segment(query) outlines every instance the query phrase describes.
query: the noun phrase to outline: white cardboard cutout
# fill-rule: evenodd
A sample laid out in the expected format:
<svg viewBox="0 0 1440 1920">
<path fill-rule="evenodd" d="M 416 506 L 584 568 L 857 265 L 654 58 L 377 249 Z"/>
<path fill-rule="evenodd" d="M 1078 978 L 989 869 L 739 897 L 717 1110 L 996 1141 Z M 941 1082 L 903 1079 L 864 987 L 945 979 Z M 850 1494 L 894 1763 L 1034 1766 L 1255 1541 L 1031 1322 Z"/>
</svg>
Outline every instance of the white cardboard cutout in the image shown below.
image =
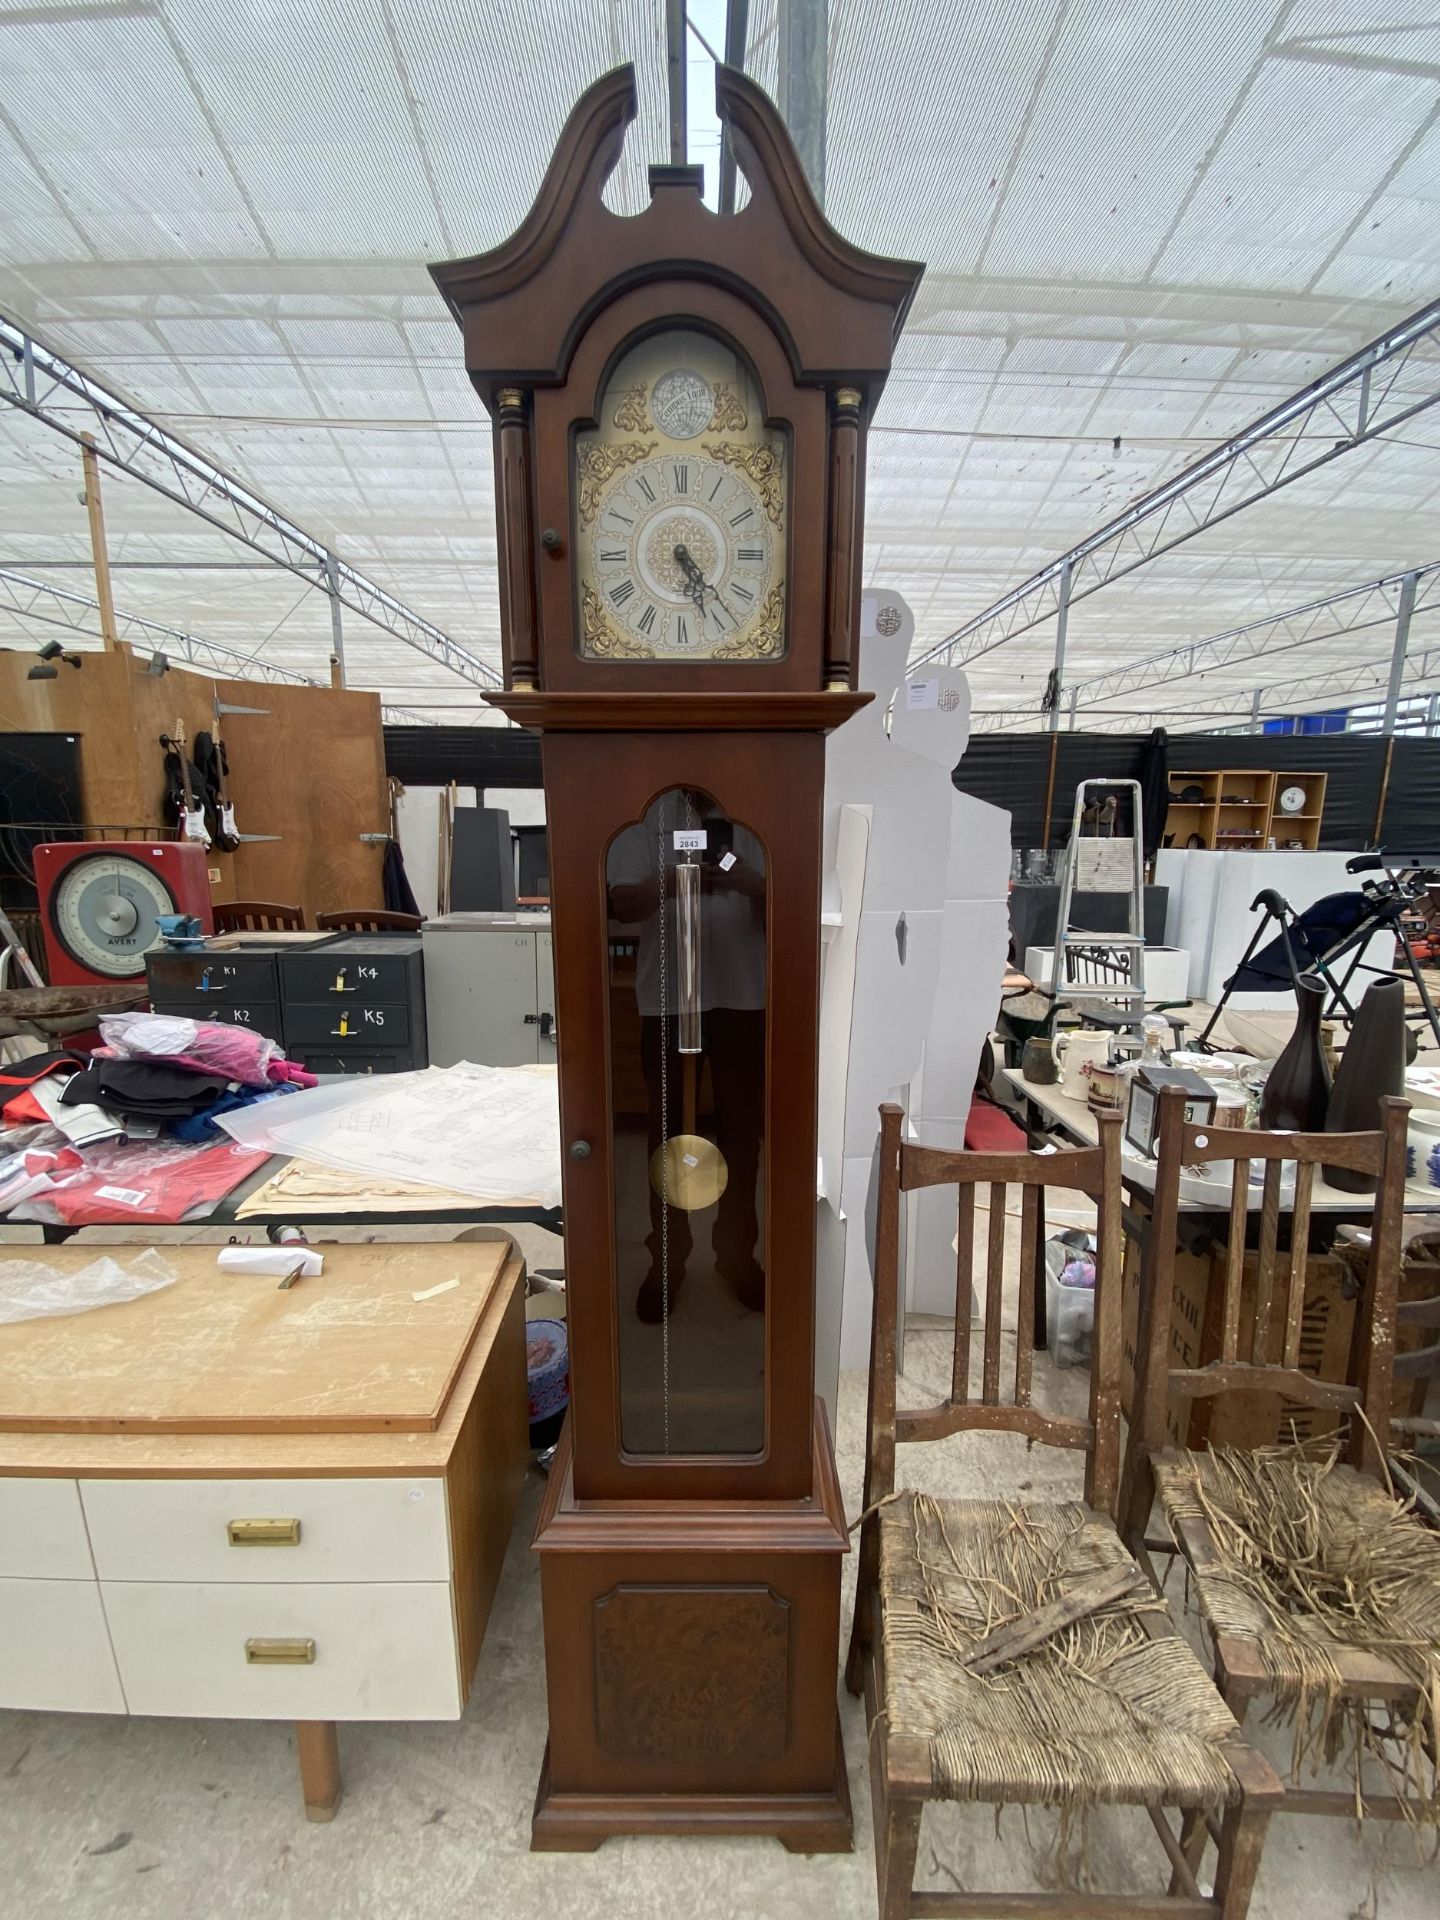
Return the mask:
<svg viewBox="0 0 1440 1920">
<path fill-rule="evenodd" d="M 822 998 L 822 1047 L 829 1050 L 845 1022 L 837 997 L 849 986 L 847 1072 L 823 1065 L 822 1167 L 834 1157 L 833 1088 L 843 1080 L 844 1144 L 838 1195 L 845 1234 L 822 1234 L 817 1324 L 833 1325 L 833 1302 L 841 1298 L 839 1365 L 866 1365 L 873 1292 L 865 1229 L 880 1103 L 893 1097 L 907 1106 L 913 1131 L 961 1144 L 981 1047 L 996 1014 L 1008 939 L 1009 820 L 1006 814 L 955 790 L 950 776 L 968 741 L 970 700 L 963 671 L 930 667 L 909 683 L 902 678 L 913 639 L 913 618 L 900 595 L 868 589 L 862 599 L 860 685 L 876 698 L 827 742 L 824 905 L 848 929 L 856 917 L 854 857 L 840 861 L 841 818 L 856 804 L 869 810 L 869 824 L 852 972 L 833 967 L 833 940 Z M 953 1311 L 953 1260 L 933 1259 L 924 1249 L 938 1236 L 939 1208 L 919 1208 L 907 1249 L 913 1272 L 922 1275 L 913 1305 L 936 1311 Z M 817 1378 L 826 1392 L 830 1357 L 817 1346 Z M 949 1297 L 937 1305 L 929 1298 L 943 1273 Z M 828 1171 L 823 1176 L 832 1204 L 837 1191 Z"/>
</svg>

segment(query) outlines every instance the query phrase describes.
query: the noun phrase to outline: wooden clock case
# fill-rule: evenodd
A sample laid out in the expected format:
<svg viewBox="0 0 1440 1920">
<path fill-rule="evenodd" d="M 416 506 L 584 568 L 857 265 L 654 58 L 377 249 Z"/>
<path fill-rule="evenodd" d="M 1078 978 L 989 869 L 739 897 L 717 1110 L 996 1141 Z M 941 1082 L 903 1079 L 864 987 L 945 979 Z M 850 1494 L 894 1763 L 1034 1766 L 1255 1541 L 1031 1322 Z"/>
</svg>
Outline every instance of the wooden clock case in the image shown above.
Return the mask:
<svg viewBox="0 0 1440 1920">
<path fill-rule="evenodd" d="M 650 206 L 635 218 L 613 215 L 600 197 L 637 104 L 628 66 L 595 82 L 573 109 L 531 212 L 507 242 L 487 254 L 430 269 L 463 330 L 466 367 L 494 422 L 505 691 L 490 697 L 511 719 L 542 732 L 552 880 L 573 1403 L 536 1533 L 542 1580 L 551 1732 L 531 1832 L 535 1848 L 586 1849 L 619 1832 L 765 1833 L 800 1851 L 849 1849 L 850 1811 L 836 1705 L 841 1560 L 848 1538 L 824 1411 L 813 1392 L 816 1105 L 824 735 L 869 699 L 856 691 L 865 430 L 921 269 L 854 249 L 826 224 L 772 103 L 742 74 L 717 68 L 717 103 L 752 195 L 741 213 L 721 218 L 703 206 L 701 168 L 652 167 Z M 662 792 L 700 788 L 757 836 L 765 851 L 767 1009 L 763 1138 L 764 1446 L 751 1454 L 634 1454 L 623 1445 L 614 1179 L 606 849 Z M 703 661 L 585 659 L 577 646 L 577 549 L 571 533 L 575 433 L 594 424 L 606 373 L 637 339 L 678 324 L 716 335 L 749 360 L 770 423 L 788 430 L 787 647 L 778 659 Z"/>
</svg>

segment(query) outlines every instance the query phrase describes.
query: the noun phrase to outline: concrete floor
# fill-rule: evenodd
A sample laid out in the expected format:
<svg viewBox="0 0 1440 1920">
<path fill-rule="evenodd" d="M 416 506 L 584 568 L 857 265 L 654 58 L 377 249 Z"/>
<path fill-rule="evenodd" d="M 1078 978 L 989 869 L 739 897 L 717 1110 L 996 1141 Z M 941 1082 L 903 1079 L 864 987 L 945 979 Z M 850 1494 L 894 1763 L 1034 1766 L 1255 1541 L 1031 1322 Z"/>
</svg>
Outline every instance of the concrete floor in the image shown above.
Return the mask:
<svg viewBox="0 0 1440 1920">
<path fill-rule="evenodd" d="M 753 1920 L 757 1916 L 871 1920 L 875 1902 L 864 1720 L 858 1704 L 840 1693 L 856 1823 L 854 1855 L 797 1858 L 770 1842 L 615 1840 L 591 1856 L 530 1855 L 527 1825 L 546 1732 L 537 1571 L 527 1547 L 542 1483 L 530 1474 L 467 1713 L 458 1724 L 353 1725 L 342 1730 L 345 1801 L 333 1825 L 309 1826 L 301 1816 L 292 1729 L 282 1724 L 116 1719 L 0 1712 L 0 1914 L 20 1920 L 180 1920 L 181 1916 L 316 1920 L 580 1919 L 613 1914 L 632 1920 Z M 1440 1907 L 1440 1871 L 1403 1829 L 1291 1818 L 1273 1823 L 1252 1914 L 1261 1920 L 1433 1920 Z M 1052 1818 L 1007 1814 L 997 1839 L 989 1809 L 947 1807 L 926 1811 L 916 1880 L 928 1889 L 1033 1889 L 1045 1885 Z M 946 1493 L 1015 1491 L 1079 1497 L 1075 1460 L 998 1436 L 901 1451 L 907 1483 Z M 1168 1874 L 1143 1814 L 1102 1810 L 1090 1822 L 1090 1859 L 1097 1889 L 1157 1892 Z M 904 1395 L 915 1405 L 942 1397 L 949 1372 L 949 1330 L 924 1325 L 909 1334 Z M 842 1376 L 837 1443 L 848 1511 L 859 1511 L 865 1381 Z M 1072 1410 L 1083 1402 L 1088 1375 L 1054 1370 L 1042 1355 L 1037 1362 L 1036 1400 Z M 554 1262 L 549 1236 L 520 1233 L 532 1265 Z M 1285 1735 L 1261 1734 L 1274 1759 L 1284 1760 Z M 852 1555 L 843 1618 L 848 1631 Z"/>
</svg>

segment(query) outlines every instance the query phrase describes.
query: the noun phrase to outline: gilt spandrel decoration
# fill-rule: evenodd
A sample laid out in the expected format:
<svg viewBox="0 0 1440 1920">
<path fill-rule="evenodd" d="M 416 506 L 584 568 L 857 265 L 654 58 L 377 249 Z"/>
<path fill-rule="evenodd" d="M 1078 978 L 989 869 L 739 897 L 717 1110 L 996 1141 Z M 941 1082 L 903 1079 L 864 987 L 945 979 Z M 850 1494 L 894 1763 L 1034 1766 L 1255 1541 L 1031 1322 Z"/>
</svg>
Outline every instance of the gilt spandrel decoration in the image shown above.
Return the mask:
<svg viewBox="0 0 1440 1920">
<path fill-rule="evenodd" d="M 582 526 L 589 526 L 601 507 L 603 486 L 620 470 L 646 458 L 655 451 L 659 442 L 630 442 L 613 445 L 590 443 L 579 449 L 579 492 L 578 509 Z"/>
<path fill-rule="evenodd" d="M 732 660 L 773 658 L 783 653 L 785 644 L 784 623 L 784 581 L 776 584 L 766 596 L 754 625 L 746 632 L 716 647 L 712 656 L 716 659 Z"/>
<path fill-rule="evenodd" d="M 628 389 L 620 398 L 612 414 L 613 425 L 621 431 L 644 434 L 655 430 L 646 405 L 646 388 L 641 385 Z"/>
<path fill-rule="evenodd" d="M 652 649 L 616 628 L 607 616 L 604 607 L 595 591 L 587 585 L 582 593 L 583 650 L 590 657 L 605 659 L 648 659 L 654 657 Z"/>
<path fill-rule="evenodd" d="M 723 382 L 717 382 L 714 391 L 714 405 L 709 425 L 712 432 L 743 432 L 748 429 L 749 419 L 748 412 L 731 388 Z"/>
<path fill-rule="evenodd" d="M 780 525 L 784 511 L 784 476 L 781 461 L 773 447 L 765 444 L 756 446 L 722 442 L 704 442 L 704 451 L 712 457 L 743 472 L 756 487 L 765 511 L 773 525 Z"/>
</svg>

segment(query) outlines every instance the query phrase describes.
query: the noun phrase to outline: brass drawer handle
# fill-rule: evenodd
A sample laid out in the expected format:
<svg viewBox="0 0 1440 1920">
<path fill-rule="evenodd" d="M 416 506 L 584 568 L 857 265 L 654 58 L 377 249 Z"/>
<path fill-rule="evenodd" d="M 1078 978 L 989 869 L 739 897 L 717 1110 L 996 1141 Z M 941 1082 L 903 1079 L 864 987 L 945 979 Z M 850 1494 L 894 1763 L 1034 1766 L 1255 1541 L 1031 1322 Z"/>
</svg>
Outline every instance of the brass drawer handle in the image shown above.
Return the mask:
<svg viewBox="0 0 1440 1920">
<path fill-rule="evenodd" d="M 316 1644 L 313 1638 L 250 1638 L 245 1641 L 245 1655 L 247 1664 L 282 1664 L 287 1665 L 314 1664 L 316 1655 Z"/>
<path fill-rule="evenodd" d="M 227 1525 L 227 1536 L 230 1546 L 298 1546 L 301 1540 L 301 1522 L 299 1518 L 250 1518 L 231 1520 Z"/>
</svg>

